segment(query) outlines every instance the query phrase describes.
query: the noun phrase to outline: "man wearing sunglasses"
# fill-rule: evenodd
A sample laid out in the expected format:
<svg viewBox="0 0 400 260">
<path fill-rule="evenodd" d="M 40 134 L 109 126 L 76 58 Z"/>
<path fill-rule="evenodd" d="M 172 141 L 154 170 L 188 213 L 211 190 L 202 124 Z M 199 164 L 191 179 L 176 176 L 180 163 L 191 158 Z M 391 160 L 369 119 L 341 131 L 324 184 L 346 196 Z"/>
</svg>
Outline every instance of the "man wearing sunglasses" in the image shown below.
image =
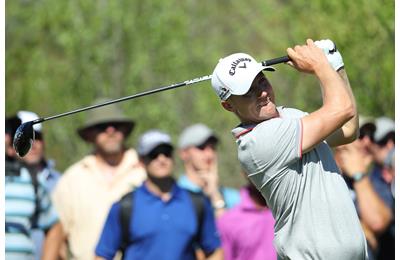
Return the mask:
<svg viewBox="0 0 400 260">
<path fill-rule="evenodd" d="M 210 203 L 203 195 L 202 202 L 202 217 L 197 218 L 193 200 L 188 192 L 177 185 L 172 175 L 174 167 L 173 148 L 169 134 L 157 130 L 149 130 L 140 137 L 137 150 L 148 177 L 144 184 L 112 206 L 104 226 L 96 251 L 97 259 L 113 259 L 117 251 L 123 247 L 124 259 L 195 259 L 195 249 L 194 244 L 199 245 L 209 259 L 221 259 L 220 240 L 217 232 L 212 208 Z M 123 219 L 127 213 L 129 216 L 127 225 Z M 126 212 L 126 202 L 131 204 Z M 128 231 L 127 239 L 125 231 Z"/>
<path fill-rule="evenodd" d="M 372 182 L 369 177 L 369 170 L 373 163 L 373 155 L 372 151 L 375 131 L 376 127 L 372 118 L 360 116 L 359 123 L 360 131 L 359 138 L 355 141 L 349 144 L 337 147 L 335 150 L 335 159 L 349 188 L 354 203 L 355 203 L 358 215 L 367 240 L 368 252 L 369 260 L 373 260 L 378 259 L 377 254 L 379 250 L 379 237 L 386 229 L 391 222 L 393 217 L 390 209 L 380 197 L 374 187 Z"/>
<path fill-rule="evenodd" d="M 383 116 L 375 119 L 376 130 L 374 134 L 373 154 L 374 160 L 374 165 L 370 174 L 370 178 L 375 190 L 386 205 L 391 209 L 393 216 L 395 215 L 395 197 L 394 193 L 395 181 L 395 167 L 394 163 L 395 147 L 395 124 L 394 120 L 388 117 Z M 395 247 L 395 219 L 394 217 L 386 230 L 379 237 L 379 245 L 380 245 L 377 259 L 394 259 Z"/>
<path fill-rule="evenodd" d="M 240 199 L 240 194 L 238 190 L 228 187 L 224 187 L 219 184 L 217 154 L 216 147 L 218 143 L 218 139 L 211 129 L 205 125 L 199 123 L 187 127 L 182 132 L 179 138 L 179 155 L 182 160 L 185 172 L 179 179 L 179 185 L 193 192 L 202 192 L 208 196 L 211 201 L 216 214 L 218 217 L 224 212 L 226 208 L 231 208 L 239 203 Z"/>
<path fill-rule="evenodd" d="M 93 146 L 93 152 L 67 169 L 60 180 L 53 194 L 53 199 L 61 220 L 68 242 L 69 251 L 73 259 L 93 259 L 95 246 L 98 240 L 105 220 L 111 205 L 134 187 L 140 185 L 146 177 L 144 170 L 139 163 L 137 154 L 134 149 L 127 149 L 125 143 L 134 127 L 134 121 L 125 116 L 115 104 L 89 111 L 85 125 L 78 129 L 79 136 L 86 142 Z M 106 102 L 104 100 L 98 100 L 95 104 Z"/>
</svg>

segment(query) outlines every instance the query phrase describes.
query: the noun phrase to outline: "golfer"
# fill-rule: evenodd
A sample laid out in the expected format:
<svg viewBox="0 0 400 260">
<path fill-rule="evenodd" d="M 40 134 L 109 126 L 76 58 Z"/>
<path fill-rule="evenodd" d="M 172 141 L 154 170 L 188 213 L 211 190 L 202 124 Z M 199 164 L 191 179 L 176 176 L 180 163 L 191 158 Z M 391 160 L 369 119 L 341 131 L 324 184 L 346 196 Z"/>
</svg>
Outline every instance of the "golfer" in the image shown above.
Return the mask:
<svg viewBox="0 0 400 260">
<path fill-rule="evenodd" d="M 263 195 L 272 211 L 276 221 L 274 243 L 280 259 L 321 259 L 344 260 L 367 259 L 366 241 L 352 201 L 349 192 L 336 164 L 329 146 L 336 146 L 352 142 L 357 137 L 358 127 L 358 119 L 355 101 L 345 72 L 342 57 L 331 40 L 313 41 L 309 38 L 304 45 L 286 49 L 291 61 L 287 62 L 300 72 L 312 74 L 319 80 L 323 104 L 319 109 L 309 114 L 299 110 L 276 105 L 273 88 L 262 70 L 273 71 L 273 67 L 264 67 L 247 54 L 239 53 L 233 54 L 220 60 L 212 74 L 212 87 L 220 98 L 223 108 L 235 114 L 242 123 L 232 131 L 237 140 L 239 160 L 251 180 Z"/>
</svg>

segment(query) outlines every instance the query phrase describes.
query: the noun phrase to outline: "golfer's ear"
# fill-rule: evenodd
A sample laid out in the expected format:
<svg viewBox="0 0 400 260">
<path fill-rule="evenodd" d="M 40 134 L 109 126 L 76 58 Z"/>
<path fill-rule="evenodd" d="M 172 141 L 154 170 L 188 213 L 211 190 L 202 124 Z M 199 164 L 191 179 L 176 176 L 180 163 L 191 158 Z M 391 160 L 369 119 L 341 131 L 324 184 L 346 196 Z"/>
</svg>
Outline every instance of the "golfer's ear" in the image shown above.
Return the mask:
<svg viewBox="0 0 400 260">
<path fill-rule="evenodd" d="M 232 105 L 227 101 L 221 101 L 221 104 L 224 109 L 231 112 L 234 112 L 234 109 Z"/>
</svg>

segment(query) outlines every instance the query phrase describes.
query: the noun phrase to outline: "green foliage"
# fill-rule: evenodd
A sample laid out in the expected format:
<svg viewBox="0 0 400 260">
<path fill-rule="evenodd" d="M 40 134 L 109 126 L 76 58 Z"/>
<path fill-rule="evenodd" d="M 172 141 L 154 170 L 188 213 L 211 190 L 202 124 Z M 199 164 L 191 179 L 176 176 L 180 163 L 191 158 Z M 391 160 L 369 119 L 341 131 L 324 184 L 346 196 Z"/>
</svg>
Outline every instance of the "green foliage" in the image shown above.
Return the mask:
<svg viewBox="0 0 400 260">
<path fill-rule="evenodd" d="M 320 0 L 302 1 L 257 1 L 140 1 L 136 0 L 104 1 L 78 0 L 74 1 L 26 0 L 6 1 L 6 114 L 10 115 L 19 110 L 31 110 L 42 116 L 48 116 L 90 105 L 96 98 L 105 96 L 111 99 L 134 94 L 146 90 L 210 74 L 219 58 L 234 52 L 246 52 L 261 60 L 285 55 L 287 47 L 304 43 L 306 38 L 319 39 L 331 38 L 335 41 L 345 60 L 346 68 L 357 100 L 360 113 L 373 116 L 387 115 L 394 118 L 394 1 L 383 0 L 327 1 Z M 215 129 L 221 139 L 220 152 L 220 167 L 223 183 L 236 186 L 243 182 L 239 175 L 240 167 L 237 161 L 235 144 L 229 130 L 239 122 L 232 114 L 223 111 L 208 82 L 146 97 L 132 101 L 121 103 L 127 114 L 137 121 L 137 126 L 129 141 L 129 145 L 135 145 L 139 134 L 150 128 L 160 128 L 170 132 L 176 142 L 181 130 L 190 123 L 203 122 Z M 64 169 L 90 151 L 90 146 L 82 142 L 76 134 L 76 129 L 84 123 L 85 112 L 74 116 L 45 123 L 48 156 L 56 160 L 59 170 Z M 318 83 L 313 77 L 298 73 L 288 66 L 278 64 L 278 72 L 267 74 L 275 89 L 278 103 L 310 111 L 318 107 L 321 101 Z"/>
</svg>

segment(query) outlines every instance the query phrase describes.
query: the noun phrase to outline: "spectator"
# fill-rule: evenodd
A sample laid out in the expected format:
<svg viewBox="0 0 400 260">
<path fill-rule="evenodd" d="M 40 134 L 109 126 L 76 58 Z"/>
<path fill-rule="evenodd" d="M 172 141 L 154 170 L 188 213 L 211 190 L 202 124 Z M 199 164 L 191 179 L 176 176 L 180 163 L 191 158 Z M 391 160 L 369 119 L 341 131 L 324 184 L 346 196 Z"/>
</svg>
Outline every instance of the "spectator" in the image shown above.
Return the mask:
<svg viewBox="0 0 400 260">
<path fill-rule="evenodd" d="M 68 168 L 61 178 L 53 194 L 54 203 L 59 213 L 61 222 L 64 228 L 68 244 L 69 253 L 73 259 L 93 259 L 95 246 L 98 240 L 108 212 L 112 204 L 134 187 L 140 185 L 145 178 L 145 172 L 139 164 L 137 155 L 135 150 L 125 148 L 125 142 L 134 127 L 134 122 L 123 115 L 116 105 L 90 110 L 85 125 L 78 130 L 80 137 L 87 142 L 93 145 L 94 150 L 92 154 L 86 156 L 81 160 Z M 105 101 L 100 99 L 96 104 Z"/>
<path fill-rule="evenodd" d="M 184 129 L 179 138 L 179 155 L 182 160 L 185 172 L 179 179 L 178 182 L 180 186 L 194 192 L 204 192 L 210 199 L 217 215 L 218 216 L 224 212 L 225 208 L 230 208 L 239 203 L 240 197 L 239 192 L 235 189 L 221 186 L 219 183 L 217 155 L 216 147 L 218 143 L 218 139 L 211 129 L 203 124 L 194 124 Z"/>
<path fill-rule="evenodd" d="M 376 130 L 374 136 L 374 144 L 372 150 L 373 157 L 375 162 L 370 177 L 372 183 L 375 190 L 388 207 L 392 210 L 393 216 L 395 215 L 395 200 L 392 191 L 392 187 L 394 180 L 394 172 L 389 165 L 393 165 L 394 161 L 393 159 L 395 146 L 395 124 L 393 120 L 387 117 L 380 117 L 375 120 Z M 386 230 L 379 238 L 379 249 L 377 259 L 394 259 L 395 225 L 395 218 L 393 217 L 392 221 L 388 228 Z"/>
<path fill-rule="evenodd" d="M 213 212 L 210 203 L 205 196 L 200 194 L 201 217 L 195 209 L 199 206 L 191 204 L 195 201 L 190 193 L 176 185 L 172 175 L 174 165 L 173 156 L 173 148 L 170 137 L 166 133 L 156 130 L 150 130 L 141 136 L 137 149 L 140 159 L 146 170 L 148 177 L 144 184 L 133 192 L 125 196 L 121 201 L 114 204 L 109 213 L 99 242 L 96 248 L 97 259 L 112 259 L 117 251 L 121 246 L 124 250 L 124 259 L 183 259 L 195 259 L 195 252 L 194 243 L 196 240 L 208 257 L 215 259 L 222 258 L 219 236 L 217 235 Z M 127 202 L 130 206 L 126 207 Z"/>
<path fill-rule="evenodd" d="M 362 152 L 372 160 L 372 151 L 374 143 L 374 134 L 376 130 L 376 127 L 374 122 L 374 118 L 366 116 L 360 115 L 359 118 L 359 135 L 358 139 L 362 148 Z"/>
<path fill-rule="evenodd" d="M 12 146 L 13 138 L 16 130 L 21 123 L 21 119 L 17 116 L 14 116 L 6 118 L 5 123 L 5 161 L 6 163 L 10 163 L 19 162 L 16 157 L 17 156 L 15 151 Z"/>
<path fill-rule="evenodd" d="M 27 155 L 21 158 L 21 160 L 28 169 L 32 171 L 35 175 L 39 175 L 43 178 L 46 188 L 50 193 L 53 189 L 61 176 L 59 172 L 54 169 L 55 163 L 51 160 L 47 160 L 45 156 L 45 142 L 41 124 L 35 124 L 34 127 L 35 140 L 32 145 L 31 149 Z M 35 113 L 27 111 L 19 111 L 17 115 L 23 123 L 34 120 L 39 118 Z"/>
<path fill-rule="evenodd" d="M 240 189 L 240 193 L 241 197 L 240 204 L 222 214 L 217 221 L 217 226 L 221 236 L 222 245 L 225 260 L 244 259 L 248 260 L 269 259 L 267 260 L 277 259 L 277 255 L 273 245 L 274 231 L 274 219 L 272 213 L 266 204 L 265 200 L 255 186 L 249 180 L 247 185 Z"/>
<path fill-rule="evenodd" d="M 350 144 L 338 147 L 336 148 L 335 158 L 339 167 L 340 167 L 352 194 L 353 200 L 356 204 L 356 208 L 368 243 L 369 259 L 372 260 L 376 259 L 376 255 L 378 248 L 378 238 L 381 233 L 385 231 L 392 219 L 392 214 L 390 209 L 378 195 L 374 189 L 368 176 L 368 171 L 372 161 L 372 156 L 370 152 L 372 143 L 375 126 L 371 121 L 360 120 L 360 134 L 359 139 Z M 359 119 L 366 119 L 362 117 Z"/>
<path fill-rule="evenodd" d="M 35 124 L 34 129 L 35 139 L 32 145 L 32 147 L 28 154 L 21 158 L 22 163 L 30 172 L 34 176 L 41 179 L 44 186 L 47 190 L 50 195 L 56 184 L 61 176 L 59 172 L 55 170 L 54 165 L 55 167 L 54 161 L 46 159 L 45 154 L 45 142 L 41 124 Z M 44 237 L 44 232 L 40 229 L 32 229 L 31 235 L 35 244 L 36 250 L 36 255 L 35 259 L 41 259 L 41 250 L 43 245 Z M 39 118 L 35 113 L 27 111 L 19 111 L 17 115 L 23 123 L 34 120 Z"/>
<path fill-rule="evenodd" d="M 5 170 L 5 259 L 33 259 L 41 257 L 41 259 L 57 259 L 59 251 L 61 245 L 60 240 L 62 236 L 62 228 L 50 199 L 49 190 L 46 188 L 45 175 L 31 170 L 17 159 L 12 147 L 12 140 L 15 132 L 21 121 L 21 117 L 14 116 L 6 119 L 5 147 L 6 151 Z M 42 232 L 45 236 L 42 247 L 36 249 L 33 237 L 33 229 Z M 37 131 L 41 128 L 40 124 L 36 124 L 34 130 Z M 30 112 L 23 112 L 29 114 Z"/>
<path fill-rule="evenodd" d="M 385 161 L 385 162 L 384 166 L 387 172 L 392 179 L 391 184 L 391 192 L 394 199 L 395 197 L 395 149 L 393 149 L 387 157 Z"/>
</svg>

